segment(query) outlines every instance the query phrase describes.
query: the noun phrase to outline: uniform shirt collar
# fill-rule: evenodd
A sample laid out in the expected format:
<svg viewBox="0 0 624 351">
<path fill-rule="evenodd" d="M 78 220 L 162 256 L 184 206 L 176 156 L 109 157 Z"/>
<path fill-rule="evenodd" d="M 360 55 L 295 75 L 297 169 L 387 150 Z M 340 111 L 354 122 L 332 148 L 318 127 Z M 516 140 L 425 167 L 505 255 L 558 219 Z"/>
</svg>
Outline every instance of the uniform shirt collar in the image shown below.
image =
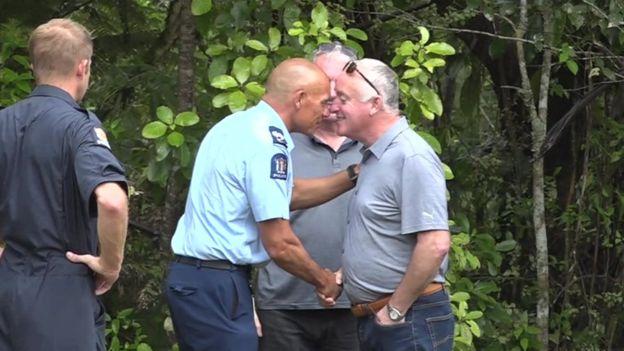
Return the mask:
<svg viewBox="0 0 624 351">
<path fill-rule="evenodd" d="M 76 109 L 82 109 L 69 93 L 62 89 L 54 86 L 48 85 L 42 84 L 44 85 L 37 85 L 33 91 L 31 92 L 30 96 L 43 96 L 54 97 L 62 100 L 66 102 Z"/>
<path fill-rule="evenodd" d="M 391 143 L 400 133 L 409 128 L 409 126 L 405 117 L 402 117 L 392 125 L 375 143 L 368 148 L 363 148 L 362 151 L 364 159 L 367 158 L 369 154 L 373 154 L 377 159 L 380 159 L 385 151 Z"/>
<path fill-rule="evenodd" d="M 260 112 L 260 113 L 267 116 L 269 120 L 269 123 L 282 130 L 284 137 L 286 141 L 288 151 L 292 151 L 294 148 L 294 143 L 289 132 L 280 116 L 269 104 L 262 100 L 256 105 Z"/>
</svg>

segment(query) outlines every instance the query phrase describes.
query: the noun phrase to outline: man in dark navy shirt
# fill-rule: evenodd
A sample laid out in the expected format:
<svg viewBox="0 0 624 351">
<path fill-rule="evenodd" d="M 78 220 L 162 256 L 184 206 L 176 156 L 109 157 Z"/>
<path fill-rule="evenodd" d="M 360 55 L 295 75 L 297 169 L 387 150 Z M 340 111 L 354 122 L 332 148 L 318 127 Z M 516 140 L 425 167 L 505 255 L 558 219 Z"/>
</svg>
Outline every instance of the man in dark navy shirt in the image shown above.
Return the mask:
<svg viewBox="0 0 624 351">
<path fill-rule="evenodd" d="M 112 153 L 98 119 L 78 105 L 88 88 L 93 45 L 89 32 L 81 25 L 67 19 L 54 19 L 40 26 L 32 33 L 29 44 L 30 57 L 37 86 L 29 97 L 0 111 L 0 239 L 6 243 L 0 261 L 0 351 L 19 350 L 104 350 L 104 310 L 96 296 L 108 291 L 119 276 L 127 227 L 127 200 L 124 170 Z"/>
</svg>

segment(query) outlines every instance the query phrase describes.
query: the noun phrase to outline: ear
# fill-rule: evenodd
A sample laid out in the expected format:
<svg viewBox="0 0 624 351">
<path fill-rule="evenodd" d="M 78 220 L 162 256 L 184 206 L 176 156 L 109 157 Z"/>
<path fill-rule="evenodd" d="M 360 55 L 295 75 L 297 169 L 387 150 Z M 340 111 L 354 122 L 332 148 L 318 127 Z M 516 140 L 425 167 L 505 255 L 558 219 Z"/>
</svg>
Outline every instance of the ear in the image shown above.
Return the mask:
<svg viewBox="0 0 624 351">
<path fill-rule="evenodd" d="M 369 116 L 371 116 L 371 117 L 382 109 L 382 101 L 380 96 L 375 96 L 373 99 L 371 108 L 369 112 Z"/>
<path fill-rule="evenodd" d="M 295 92 L 295 106 L 298 110 L 299 109 L 303 106 L 303 101 L 306 97 L 307 95 L 305 91 L 301 89 Z"/>
<path fill-rule="evenodd" d="M 77 74 L 79 76 L 84 76 L 90 73 L 90 66 L 91 60 L 89 59 L 84 59 L 80 61 L 78 65 Z"/>
</svg>

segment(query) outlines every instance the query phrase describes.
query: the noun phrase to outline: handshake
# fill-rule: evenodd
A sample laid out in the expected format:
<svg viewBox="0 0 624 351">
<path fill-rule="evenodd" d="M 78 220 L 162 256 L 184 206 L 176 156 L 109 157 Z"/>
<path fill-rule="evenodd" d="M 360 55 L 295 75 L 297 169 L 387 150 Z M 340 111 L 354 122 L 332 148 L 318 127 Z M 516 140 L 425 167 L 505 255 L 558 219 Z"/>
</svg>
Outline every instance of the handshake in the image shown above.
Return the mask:
<svg viewBox="0 0 624 351">
<path fill-rule="evenodd" d="M 342 292 L 342 270 L 338 269 L 336 272 L 332 272 L 328 269 L 324 269 L 325 275 L 324 284 L 317 286 L 316 291 L 317 297 L 320 303 L 323 307 L 328 308 L 333 307 L 336 303 L 336 301 Z"/>
</svg>

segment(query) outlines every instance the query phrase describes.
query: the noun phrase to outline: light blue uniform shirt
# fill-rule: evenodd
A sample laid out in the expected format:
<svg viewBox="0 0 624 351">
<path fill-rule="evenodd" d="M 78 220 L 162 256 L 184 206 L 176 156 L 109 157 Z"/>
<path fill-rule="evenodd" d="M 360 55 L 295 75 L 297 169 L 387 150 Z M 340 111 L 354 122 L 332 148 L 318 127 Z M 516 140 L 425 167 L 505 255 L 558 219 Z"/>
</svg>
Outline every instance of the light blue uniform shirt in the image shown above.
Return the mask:
<svg viewBox="0 0 624 351">
<path fill-rule="evenodd" d="M 179 221 L 171 244 L 175 254 L 207 260 L 228 260 L 235 264 L 257 264 L 270 260 L 259 237 L 257 222 L 277 218 L 289 219 L 289 207 L 292 193 L 293 181 L 290 152 L 294 144 L 282 120 L 269 104 L 262 102 L 245 111 L 235 113 L 223 119 L 212 128 L 202 142 L 196 158 L 184 214 Z"/>
</svg>

